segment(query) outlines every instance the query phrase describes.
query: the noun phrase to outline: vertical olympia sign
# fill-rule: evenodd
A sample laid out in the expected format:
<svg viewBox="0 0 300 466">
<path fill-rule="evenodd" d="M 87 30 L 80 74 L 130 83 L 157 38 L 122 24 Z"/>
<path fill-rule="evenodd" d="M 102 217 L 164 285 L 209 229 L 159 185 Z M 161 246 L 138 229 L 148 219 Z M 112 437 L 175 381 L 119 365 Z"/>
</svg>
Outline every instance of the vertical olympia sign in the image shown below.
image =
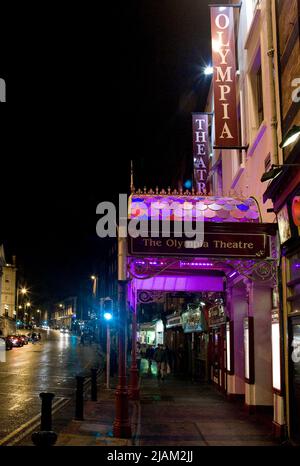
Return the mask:
<svg viewBox="0 0 300 466">
<path fill-rule="evenodd" d="M 236 85 L 236 52 L 235 41 L 234 18 L 234 8 L 229 7 L 211 7 L 211 23 L 212 45 L 212 57 L 214 72 L 213 78 L 215 113 L 215 145 L 220 148 L 232 148 L 240 145 L 237 114 Z"/>
</svg>

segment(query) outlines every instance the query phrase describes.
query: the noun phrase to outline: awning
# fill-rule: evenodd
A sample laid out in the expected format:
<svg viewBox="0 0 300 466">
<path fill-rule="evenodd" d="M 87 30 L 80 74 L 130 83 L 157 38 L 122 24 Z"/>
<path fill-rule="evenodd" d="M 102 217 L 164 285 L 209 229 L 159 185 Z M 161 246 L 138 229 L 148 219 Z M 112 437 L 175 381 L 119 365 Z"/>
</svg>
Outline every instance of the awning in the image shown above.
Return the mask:
<svg viewBox="0 0 300 466">
<path fill-rule="evenodd" d="M 163 220 L 177 220 L 181 214 L 182 209 L 190 210 L 191 220 L 204 219 L 205 222 L 225 223 L 223 222 L 238 223 L 259 223 L 261 219 L 258 205 L 255 199 L 251 198 L 246 199 L 227 197 L 180 195 L 153 195 L 145 194 L 141 195 L 133 194 L 129 200 L 129 208 L 128 215 L 129 219 L 135 219 L 146 220 L 153 218 Z"/>
</svg>

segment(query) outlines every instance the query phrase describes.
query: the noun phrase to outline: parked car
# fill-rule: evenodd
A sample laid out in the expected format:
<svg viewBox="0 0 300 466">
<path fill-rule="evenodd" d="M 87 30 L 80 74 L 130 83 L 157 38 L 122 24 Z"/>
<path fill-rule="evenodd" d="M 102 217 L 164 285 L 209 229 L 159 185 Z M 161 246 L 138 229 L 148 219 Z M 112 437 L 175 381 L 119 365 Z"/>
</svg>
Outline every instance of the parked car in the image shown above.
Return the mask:
<svg viewBox="0 0 300 466">
<path fill-rule="evenodd" d="M 68 334 L 69 333 L 69 329 L 67 328 L 61 328 L 60 331 L 61 333 Z"/>
<path fill-rule="evenodd" d="M 5 341 L 6 345 L 6 350 L 12 350 L 13 346 L 12 342 L 11 341 L 8 337 L 1 337 L 1 339 Z"/>
<path fill-rule="evenodd" d="M 29 341 L 28 337 L 25 335 L 23 334 L 19 335 L 21 334 L 16 335 L 21 338 L 23 342 L 24 345 L 27 345 Z"/>
<path fill-rule="evenodd" d="M 24 343 L 21 337 L 17 335 L 9 335 L 7 338 L 9 339 L 14 347 L 21 347 L 25 344 Z"/>
</svg>

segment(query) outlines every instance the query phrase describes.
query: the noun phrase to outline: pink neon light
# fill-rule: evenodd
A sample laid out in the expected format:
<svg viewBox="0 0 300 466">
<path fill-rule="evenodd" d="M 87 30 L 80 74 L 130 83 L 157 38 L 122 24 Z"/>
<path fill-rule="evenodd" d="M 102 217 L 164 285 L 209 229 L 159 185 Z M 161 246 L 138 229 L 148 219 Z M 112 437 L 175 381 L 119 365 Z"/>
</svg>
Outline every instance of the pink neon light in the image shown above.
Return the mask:
<svg viewBox="0 0 300 466">
<path fill-rule="evenodd" d="M 202 291 L 223 291 L 223 281 L 222 277 L 210 276 L 199 277 L 195 276 L 170 276 L 166 275 L 166 276 L 151 277 L 151 278 L 143 280 L 139 279 L 134 279 L 134 285 L 135 289 L 144 290 L 169 291 L 189 291 L 193 292 Z"/>
</svg>

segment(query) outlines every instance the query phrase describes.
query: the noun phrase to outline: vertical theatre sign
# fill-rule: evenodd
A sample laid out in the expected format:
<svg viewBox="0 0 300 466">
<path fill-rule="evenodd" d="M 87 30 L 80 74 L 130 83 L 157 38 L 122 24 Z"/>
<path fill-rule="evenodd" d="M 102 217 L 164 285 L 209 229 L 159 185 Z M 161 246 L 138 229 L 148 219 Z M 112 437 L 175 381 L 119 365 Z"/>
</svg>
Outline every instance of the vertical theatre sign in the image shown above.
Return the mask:
<svg viewBox="0 0 300 466">
<path fill-rule="evenodd" d="M 196 191 L 206 195 L 207 192 L 207 179 L 208 175 L 209 155 L 209 145 L 208 122 L 208 115 L 206 114 L 196 113 L 192 115 L 193 133 L 193 149 L 194 171 L 194 180 Z"/>
<path fill-rule="evenodd" d="M 212 56 L 214 71 L 213 81 L 214 89 L 215 117 L 215 146 L 222 148 L 230 148 L 239 146 L 239 137 L 237 113 L 236 90 L 236 53 L 235 42 L 234 19 L 233 7 L 211 7 L 211 23 L 212 45 Z"/>
</svg>

